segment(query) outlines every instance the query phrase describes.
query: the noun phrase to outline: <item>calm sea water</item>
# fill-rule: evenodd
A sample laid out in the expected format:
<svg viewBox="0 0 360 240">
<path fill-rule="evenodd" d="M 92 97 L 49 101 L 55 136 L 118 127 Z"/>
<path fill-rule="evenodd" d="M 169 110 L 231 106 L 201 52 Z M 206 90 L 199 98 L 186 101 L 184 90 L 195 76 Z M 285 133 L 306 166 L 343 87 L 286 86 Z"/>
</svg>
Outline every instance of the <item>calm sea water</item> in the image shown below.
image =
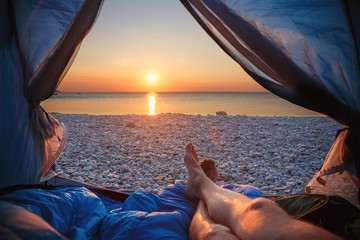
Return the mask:
<svg viewBox="0 0 360 240">
<path fill-rule="evenodd" d="M 184 93 L 179 93 L 59 93 L 53 96 L 42 104 L 45 109 L 49 112 L 55 112 L 73 114 L 91 114 L 95 115 L 132 114 L 150 115 L 162 113 L 172 113 L 199 114 L 203 115 L 214 114 L 218 111 L 225 111 L 229 115 L 268 116 L 323 116 L 323 115 L 303 108 L 288 102 L 271 93 Z"/>
</svg>

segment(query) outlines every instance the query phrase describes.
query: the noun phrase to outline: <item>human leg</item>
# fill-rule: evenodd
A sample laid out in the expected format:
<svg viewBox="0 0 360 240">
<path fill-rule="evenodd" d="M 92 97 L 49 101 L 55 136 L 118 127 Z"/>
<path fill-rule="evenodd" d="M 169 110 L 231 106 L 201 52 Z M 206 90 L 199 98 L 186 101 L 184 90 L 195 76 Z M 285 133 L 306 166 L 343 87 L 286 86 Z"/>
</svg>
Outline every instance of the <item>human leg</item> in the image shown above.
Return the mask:
<svg viewBox="0 0 360 240">
<path fill-rule="evenodd" d="M 209 216 L 214 222 L 227 227 L 240 239 L 297 239 L 301 238 L 316 239 L 336 239 L 338 237 L 322 229 L 304 222 L 293 219 L 274 202 L 262 198 L 254 200 L 250 199 L 245 196 L 226 189 L 221 188 L 208 178 L 201 167 L 198 163 L 198 157 L 195 148 L 190 142 L 185 148 L 184 161 L 189 174 L 186 189 L 187 195 L 192 198 L 202 200 L 207 208 L 207 212 Z"/>
<path fill-rule="evenodd" d="M 236 240 L 240 239 L 233 234 L 229 228 L 223 225 L 216 223 L 209 215 L 206 206 L 203 201 L 199 200 L 198 206 L 191 223 L 189 233 L 189 239 L 194 240 L 232 240 Z"/>
<path fill-rule="evenodd" d="M 237 240 L 238 238 L 233 234 L 229 228 L 223 225 L 216 223 L 209 215 L 206 206 L 202 200 L 199 200 L 198 205 L 190 226 L 189 237 L 192 240 L 198 239 L 203 240 L 201 239 L 212 240 L 222 240 L 226 239 L 231 240 Z M 209 159 L 204 159 L 200 165 L 208 178 L 214 182 L 216 182 L 218 175 L 218 171 L 213 160 Z"/>
</svg>

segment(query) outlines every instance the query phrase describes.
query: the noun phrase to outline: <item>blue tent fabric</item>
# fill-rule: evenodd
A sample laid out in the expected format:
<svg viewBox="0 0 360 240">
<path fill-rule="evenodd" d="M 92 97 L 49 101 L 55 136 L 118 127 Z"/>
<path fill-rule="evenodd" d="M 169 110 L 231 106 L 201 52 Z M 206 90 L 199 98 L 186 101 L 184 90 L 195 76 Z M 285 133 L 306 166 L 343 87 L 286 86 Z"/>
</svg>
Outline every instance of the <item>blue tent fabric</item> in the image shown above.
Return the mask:
<svg viewBox="0 0 360 240">
<path fill-rule="evenodd" d="M 0 225 L 6 227 L 8 234 L 14 233 L 26 239 L 120 239 L 187 239 L 188 231 L 192 217 L 196 209 L 196 203 L 190 200 L 185 193 L 185 186 L 178 184 L 160 190 L 157 195 L 140 191 L 135 191 L 123 203 L 108 201 L 103 202 L 102 197 L 98 196 L 91 191 L 83 187 L 58 187 L 50 190 L 40 189 L 22 189 L 7 194 L 0 197 Z M 252 186 L 231 185 L 226 188 L 241 192 L 250 197 L 259 196 L 260 190 Z M 5 230 L 0 228 L 0 233 L 4 236 Z M 26 217 L 21 219 L 20 215 Z"/>
<path fill-rule="evenodd" d="M 341 1 L 337 0 L 327 1 L 322 0 L 304 1 L 291 1 L 263 0 L 254 2 L 250 0 L 239 1 L 235 0 L 226 1 L 222 0 L 183 0 L 181 1 L 216 42 L 255 79 L 259 83 L 272 92 L 294 103 L 328 115 L 344 125 L 355 127 L 360 124 L 360 87 L 359 26 L 357 13 L 360 9 L 360 1 Z"/>
<path fill-rule="evenodd" d="M 0 2 L 0 24 L 0 63 L 1 67 L 0 76 L 0 156 L 0 187 L 22 184 L 34 184 L 47 179 L 45 175 L 60 155 L 65 146 L 67 135 L 65 126 L 50 115 L 45 112 L 40 103 L 52 95 L 66 73 L 79 48 L 81 42 L 93 24 L 102 5 L 102 0 L 70 0 L 66 1 L 58 0 L 5 0 Z"/>
<path fill-rule="evenodd" d="M 34 151 L 35 146 L 31 131 L 30 120 L 28 114 L 28 107 L 26 99 L 23 93 L 24 83 L 18 70 L 19 60 L 15 58 L 17 51 L 17 47 L 11 36 L 12 29 L 10 21 L 10 17 L 7 11 L 5 1 L 0 1 L 0 7 L 2 24 L 0 38 L 0 64 L 1 68 L 0 73 L 0 127 L 0 172 L 0 187 L 25 183 L 32 183 L 37 181 L 36 177 L 39 173 L 39 169 L 42 167 L 40 162 L 36 161 L 36 157 Z M 18 144 L 23 142 L 25 144 Z"/>
</svg>

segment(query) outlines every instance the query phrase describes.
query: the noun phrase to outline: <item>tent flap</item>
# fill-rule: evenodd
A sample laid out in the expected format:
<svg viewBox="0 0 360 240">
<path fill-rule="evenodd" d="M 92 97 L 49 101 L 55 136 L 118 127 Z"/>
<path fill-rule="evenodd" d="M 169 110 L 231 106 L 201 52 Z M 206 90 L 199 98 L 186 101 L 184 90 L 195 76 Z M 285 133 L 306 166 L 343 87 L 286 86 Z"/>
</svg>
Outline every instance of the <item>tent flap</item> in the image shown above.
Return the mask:
<svg viewBox="0 0 360 240">
<path fill-rule="evenodd" d="M 347 1 L 325 1 L 321 0 L 313 1 L 249 1 L 197 0 L 182 0 L 182 2 L 203 27 L 229 55 L 239 63 L 253 78 L 270 91 L 294 103 L 330 116 L 340 123 L 348 126 L 355 123 L 351 121 L 353 115 L 360 112 L 360 82 L 358 49 L 357 45 L 359 26 L 350 24 L 352 17 L 348 11 Z M 353 2 L 352 10 L 359 9 L 359 3 Z"/>
<path fill-rule="evenodd" d="M 0 163 L 0 187 L 18 184 L 37 183 L 56 161 L 65 146 L 67 135 L 65 126 L 50 115 L 41 107 L 40 102 L 50 97 L 54 92 L 70 66 L 79 48 L 81 42 L 89 31 L 97 17 L 102 5 L 103 0 L 71 0 L 67 1 L 57 0 L 10 0 L 1 2 L 1 10 L 4 14 L 0 17 L 2 35 L 0 41 L 0 57 L 2 66 L 7 71 L 1 71 L 0 75 L 1 107 L 2 111 L 0 117 L 2 138 L 0 148 L 0 153 L 3 157 Z"/>
<path fill-rule="evenodd" d="M 323 186 L 327 183 L 322 177 L 337 172 L 344 172 L 347 165 L 350 161 L 355 161 L 357 172 L 352 174 L 360 176 L 360 51 L 360 1 L 352 0 L 338 0 L 288 1 L 266 0 L 253 1 L 249 0 L 180 0 L 183 4 L 211 37 L 217 42 L 219 46 L 244 68 L 251 77 L 264 87 L 275 94 L 291 102 L 307 108 L 327 115 L 348 128 L 342 135 L 342 140 L 337 139 L 320 172 L 311 181 Z M 350 154 L 341 154 L 343 149 L 350 149 Z M 358 189 L 360 184 L 356 183 Z"/>
</svg>

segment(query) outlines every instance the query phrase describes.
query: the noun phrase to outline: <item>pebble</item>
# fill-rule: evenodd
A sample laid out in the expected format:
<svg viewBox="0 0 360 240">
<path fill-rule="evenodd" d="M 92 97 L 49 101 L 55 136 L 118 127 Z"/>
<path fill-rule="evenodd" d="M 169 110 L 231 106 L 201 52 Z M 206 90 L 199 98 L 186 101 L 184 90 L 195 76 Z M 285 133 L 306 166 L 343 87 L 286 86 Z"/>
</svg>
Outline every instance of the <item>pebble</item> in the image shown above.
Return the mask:
<svg viewBox="0 0 360 240">
<path fill-rule="evenodd" d="M 88 167 L 84 167 L 83 170 L 88 171 L 92 170 L 93 167 L 91 166 L 86 166 Z"/>
<path fill-rule="evenodd" d="M 326 117 L 267 117 L 199 115 L 171 114 L 161 114 L 152 116 L 144 115 L 89 115 L 52 113 L 53 116 L 63 122 L 68 130 L 68 139 L 66 148 L 56 163 L 56 171 L 59 175 L 80 181 L 137 190 L 142 189 L 146 191 L 155 193 L 162 188 L 172 184 L 186 184 L 187 172 L 182 160 L 184 147 L 187 142 L 191 142 L 196 146 L 200 159 L 211 158 L 216 161 L 219 171 L 219 175 L 226 180 L 220 184 L 250 184 L 261 188 L 264 195 L 295 193 L 303 193 L 306 186 L 321 165 L 334 140 L 337 130 L 342 127 L 331 119 Z"/>
</svg>

